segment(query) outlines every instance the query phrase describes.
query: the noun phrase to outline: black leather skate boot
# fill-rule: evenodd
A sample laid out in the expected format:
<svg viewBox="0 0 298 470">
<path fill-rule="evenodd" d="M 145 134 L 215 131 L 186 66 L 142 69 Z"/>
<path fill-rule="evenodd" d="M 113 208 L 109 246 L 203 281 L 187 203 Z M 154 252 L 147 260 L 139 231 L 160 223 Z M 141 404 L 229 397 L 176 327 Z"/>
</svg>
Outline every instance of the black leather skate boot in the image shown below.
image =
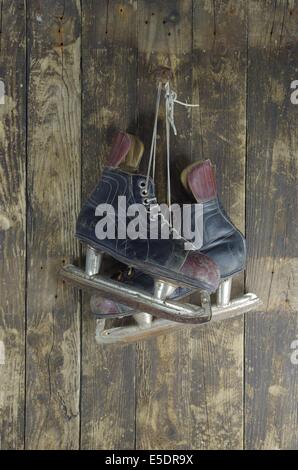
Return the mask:
<svg viewBox="0 0 298 470">
<path fill-rule="evenodd" d="M 206 254 L 218 265 L 222 279 L 230 277 L 244 270 L 246 259 L 246 245 L 244 237 L 231 221 L 225 212 L 218 198 L 216 181 L 214 169 L 209 159 L 201 163 L 197 162 L 187 167 L 181 174 L 181 180 L 184 187 L 194 198 L 197 202 L 203 204 L 203 244 L 199 251 Z M 195 217 L 194 210 L 191 217 Z"/>
<path fill-rule="evenodd" d="M 231 286 L 231 277 L 235 274 L 244 270 L 246 258 L 246 246 L 244 237 L 227 216 L 218 199 L 215 175 L 210 159 L 200 163 L 195 163 L 189 166 L 182 172 L 181 177 L 182 183 L 186 190 L 195 198 L 196 202 L 203 204 L 203 244 L 199 251 L 205 254 L 215 262 L 219 268 L 222 281 L 228 278 L 228 284 L 223 283 L 221 288 L 218 293 L 218 300 L 223 293 L 226 301 L 229 298 Z M 143 289 L 149 292 L 153 292 L 154 288 L 153 278 L 139 270 L 126 270 L 118 274 L 118 279 L 128 285 Z M 119 305 L 109 303 L 109 308 L 107 310 L 102 297 L 95 295 L 92 299 L 92 311 L 102 317 L 106 309 L 109 317 L 113 311 L 115 315 L 127 315 L 131 314 L 131 310 Z M 192 292 L 190 288 L 184 287 L 180 287 L 171 293 L 170 299 L 180 299 Z M 195 212 L 193 209 L 191 217 L 195 217 Z"/>
<path fill-rule="evenodd" d="M 117 137 L 109 159 L 110 166 L 105 169 L 98 184 L 82 208 L 77 221 L 76 232 L 77 238 L 96 250 L 110 255 L 119 261 L 140 270 L 158 280 L 163 280 L 173 286 L 185 286 L 213 293 L 218 287 L 220 276 L 217 266 L 209 257 L 198 252 L 186 252 L 183 240 L 165 239 L 150 239 L 149 227 L 150 215 L 149 204 L 156 204 L 154 185 L 152 179 L 139 174 L 135 174 L 115 167 L 124 160 L 130 149 L 130 136 L 121 132 Z M 140 221 L 145 234 L 145 238 L 131 239 L 123 232 L 135 218 L 124 211 L 119 212 L 119 197 L 126 197 L 126 207 L 136 204 L 140 204 L 145 211 L 145 217 Z M 114 228 L 114 232 L 99 240 L 99 227 L 102 227 L 105 218 L 107 228 L 112 217 L 113 221 L 109 226 Z M 109 208 L 109 215 L 99 215 L 103 204 Z"/>
</svg>

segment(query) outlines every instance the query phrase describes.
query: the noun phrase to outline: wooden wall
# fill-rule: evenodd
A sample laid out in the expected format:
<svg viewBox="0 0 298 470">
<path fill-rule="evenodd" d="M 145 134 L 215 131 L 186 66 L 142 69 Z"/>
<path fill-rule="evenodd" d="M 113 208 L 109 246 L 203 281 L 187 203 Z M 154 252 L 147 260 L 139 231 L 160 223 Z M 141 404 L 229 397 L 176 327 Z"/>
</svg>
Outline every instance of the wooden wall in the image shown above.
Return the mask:
<svg viewBox="0 0 298 470">
<path fill-rule="evenodd" d="M 0 79 L 5 85 L 5 100 L 0 104 L 0 449 L 244 449 L 298 449 L 298 365 L 291 364 L 291 345 L 298 333 L 298 225 L 297 221 L 298 109 L 290 100 L 290 83 L 298 77 L 298 0 L 292 0 L 50 0 L 0 0 Z M 172 170 L 175 187 L 180 172 L 187 163 L 199 159 L 210 158 L 216 165 L 221 196 L 228 212 L 236 224 L 246 232 L 249 255 L 247 274 L 238 278 L 234 289 L 255 291 L 264 301 L 263 311 L 242 317 L 128 346 L 100 346 L 95 343 L 95 321 L 90 313 L 87 296 L 64 284 L 56 274 L 62 263 L 80 259 L 80 248 L 73 236 L 75 221 L 81 202 L 100 176 L 114 130 L 119 128 L 135 132 L 149 145 L 155 97 L 155 84 L 151 74 L 157 65 L 169 65 L 174 71 L 174 86 L 182 100 L 199 102 L 201 107 L 190 112 L 177 108 L 176 122 L 179 133 L 172 150 Z M 159 176 L 164 174 L 165 162 L 159 161 Z"/>
</svg>

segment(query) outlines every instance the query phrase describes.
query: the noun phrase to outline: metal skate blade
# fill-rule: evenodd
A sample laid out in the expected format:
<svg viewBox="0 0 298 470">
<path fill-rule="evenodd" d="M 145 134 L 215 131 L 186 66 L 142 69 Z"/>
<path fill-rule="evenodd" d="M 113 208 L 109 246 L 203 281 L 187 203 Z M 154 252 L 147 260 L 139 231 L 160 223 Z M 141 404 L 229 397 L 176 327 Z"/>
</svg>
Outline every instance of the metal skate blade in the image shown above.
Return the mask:
<svg viewBox="0 0 298 470">
<path fill-rule="evenodd" d="M 131 343 L 148 339 L 180 329 L 186 326 L 186 324 L 175 322 L 161 318 L 152 321 L 151 326 L 146 328 L 143 327 L 137 324 L 123 327 L 117 327 L 106 330 L 102 328 L 102 323 L 98 323 L 96 330 L 96 341 L 100 344 L 111 344 L 115 343 L 124 344 Z"/>
<path fill-rule="evenodd" d="M 164 300 L 111 279 L 100 275 L 90 275 L 83 270 L 73 265 L 67 265 L 60 271 L 60 275 L 66 280 L 79 287 L 96 291 L 101 293 L 104 297 L 112 299 L 116 302 L 126 305 L 133 308 L 136 312 L 144 312 L 149 313 L 158 317 L 166 318 L 177 322 L 190 323 L 194 324 L 209 321 L 209 311 L 206 312 L 204 307 L 189 304 L 185 304 L 170 300 Z"/>
<path fill-rule="evenodd" d="M 96 332 L 96 341 L 100 344 L 110 344 L 114 343 L 125 344 L 144 340 L 161 335 L 172 333 L 183 329 L 203 327 L 204 323 L 194 325 L 175 322 L 160 318 L 153 320 L 151 326 L 147 328 L 143 328 L 136 324 L 129 326 L 106 329 L 103 328 L 103 322 L 99 323 Z M 261 300 L 253 293 L 248 293 L 231 301 L 228 306 L 212 306 L 212 319 L 207 323 L 212 323 L 223 320 L 233 318 L 250 311 L 258 309 L 262 304 Z"/>
</svg>

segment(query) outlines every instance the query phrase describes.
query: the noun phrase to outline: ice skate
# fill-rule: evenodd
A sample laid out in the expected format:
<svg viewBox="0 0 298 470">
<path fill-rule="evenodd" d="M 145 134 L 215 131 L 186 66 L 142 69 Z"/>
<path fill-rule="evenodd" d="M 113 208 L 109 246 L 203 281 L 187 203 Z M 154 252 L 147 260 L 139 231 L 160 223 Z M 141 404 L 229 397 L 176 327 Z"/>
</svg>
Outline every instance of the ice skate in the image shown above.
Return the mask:
<svg viewBox="0 0 298 470">
<path fill-rule="evenodd" d="M 212 306 L 212 317 L 208 321 L 214 321 L 226 318 L 230 318 L 257 308 L 261 303 L 255 294 L 248 293 L 231 300 L 232 277 L 245 269 L 246 253 L 246 245 L 244 237 L 227 216 L 218 198 L 215 172 L 210 161 L 197 162 L 185 168 L 181 175 L 181 183 L 190 196 L 190 203 L 195 202 L 203 205 L 203 238 L 200 252 L 208 255 L 217 265 L 220 271 L 221 281 L 217 291 L 216 304 Z M 99 342 L 125 342 L 135 340 L 139 335 L 139 329 L 143 328 L 142 338 L 149 337 L 153 334 L 161 334 L 184 326 L 154 318 L 147 312 L 141 312 L 137 313 L 132 309 L 112 301 L 107 302 L 102 296 L 94 295 L 91 299 L 91 309 L 98 318 L 104 318 L 108 315 L 117 317 L 132 316 L 136 323 L 129 327 L 121 327 L 104 330 L 99 322 L 97 338 Z M 118 279 L 127 286 L 142 290 L 150 293 L 154 293 L 154 283 L 150 276 L 139 271 L 130 271 L 119 273 Z M 188 287 L 181 287 L 169 292 L 169 298 L 181 301 L 194 290 Z M 195 210 L 192 210 L 192 219 L 196 216 Z"/>
<path fill-rule="evenodd" d="M 60 273 L 64 278 L 81 288 L 94 289 L 105 297 L 131 308 L 136 312 L 145 311 L 148 325 L 149 321 L 148 314 L 172 320 L 176 322 L 198 323 L 209 320 L 211 314 L 209 295 L 218 288 L 220 275 L 216 265 L 207 255 L 185 251 L 183 240 L 165 239 L 150 239 L 149 235 L 144 239 L 130 239 L 120 234 L 119 222 L 125 229 L 132 220 L 129 216 L 119 211 L 119 196 L 126 198 L 128 207 L 135 202 L 146 208 L 151 204 L 156 204 L 153 181 L 150 177 L 130 172 L 123 168 L 124 161 L 134 168 L 141 157 L 142 145 L 136 153 L 134 137 L 124 133 L 118 133 L 106 168 L 99 183 L 83 207 L 77 220 L 76 236 L 87 245 L 85 270 L 72 265 L 65 266 Z M 130 287 L 111 278 L 99 274 L 104 255 L 108 254 L 117 260 L 150 276 L 154 284 L 153 293 Z M 100 204 L 110 205 L 113 209 L 117 223 L 112 225 L 116 232 L 112 238 L 99 239 L 97 233 L 98 215 L 96 211 Z M 202 301 L 200 307 L 166 299 L 180 286 L 190 289 L 199 289 L 202 293 Z M 146 211 L 146 218 L 150 218 L 152 214 Z"/>
<path fill-rule="evenodd" d="M 208 255 L 217 265 L 220 271 L 221 282 L 217 291 L 216 304 L 211 307 L 212 313 L 211 321 L 232 317 L 257 308 L 262 303 L 253 293 L 248 293 L 238 298 L 231 300 L 232 277 L 244 270 L 246 258 L 246 245 L 244 237 L 227 216 L 218 199 L 217 189 L 214 169 L 209 160 L 202 163 L 198 162 L 191 165 L 182 172 L 181 179 L 183 185 L 194 200 L 203 204 L 203 241 L 200 252 Z M 148 292 L 153 292 L 154 287 L 151 277 L 139 271 L 133 272 L 125 271 L 118 274 L 118 279 L 126 285 L 144 289 Z M 145 313 L 136 314 L 132 309 L 128 309 L 121 305 L 109 302 L 109 314 L 118 312 L 121 316 L 133 315 L 137 323 L 142 324 L 145 329 L 149 316 Z M 112 341 L 122 341 L 123 329 L 115 328 L 106 332 L 98 330 L 98 338 L 99 342 Z M 91 309 L 98 318 L 103 318 L 105 309 L 104 300 L 101 296 L 92 296 L 91 301 Z M 181 301 L 193 291 L 188 288 L 178 288 L 171 293 L 170 298 Z M 175 326 L 162 321 L 157 320 L 153 323 L 156 333 L 164 333 L 172 330 Z M 125 330 L 125 341 L 132 340 L 137 331 L 137 326 L 133 326 Z M 194 209 L 191 217 L 195 217 Z M 150 332 L 144 334 L 150 336 Z"/>
<path fill-rule="evenodd" d="M 245 268 L 245 239 L 227 218 L 218 201 L 214 173 L 209 161 L 189 166 L 182 174 L 182 184 L 203 207 L 203 238 L 200 250 L 185 252 L 184 236 L 177 240 L 172 236 L 168 239 L 150 239 L 149 233 L 145 239 L 128 239 L 119 233 L 132 222 L 116 204 L 118 196 L 127 198 L 129 205 L 136 203 L 148 208 L 147 221 L 152 220 L 151 208 L 158 208 L 153 179 L 149 177 L 150 170 L 154 174 L 156 148 L 157 120 L 161 89 L 159 84 L 152 141 L 147 176 L 131 172 L 137 169 L 143 152 L 143 147 L 140 141 L 133 136 L 123 133 L 118 134 L 100 182 L 84 205 L 78 218 L 76 236 L 87 245 L 85 270 L 70 265 L 63 268 L 62 276 L 79 287 L 98 292 L 91 297 L 91 308 L 98 320 L 96 337 L 100 343 L 127 342 L 139 340 L 185 327 L 231 317 L 255 308 L 261 301 L 253 294 L 246 294 L 239 299 L 230 300 L 232 276 Z M 115 236 L 110 239 L 101 239 L 97 233 L 98 214 L 95 209 L 101 204 L 108 204 L 113 207 L 116 217 L 113 222 L 122 222 L 122 230 L 117 225 Z M 169 158 L 170 154 L 169 141 L 170 126 L 175 129 L 173 111 L 176 98 L 167 83 L 165 87 L 166 95 L 166 116 L 168 187 L 168 206 L 171 207 L 170 172 Z M 102 275 L 104 253 L 129 266 L 118 274 L 111 272 L 106 276 Z M 133 325 L 106 328 L 106 319 L 121 318 L 130 316 L 133 321 Z M 185 297 L 197 290 L 201 293 L 200 305 L 185 303 Z M 217 290 L 217 302 L 212 308 L 209 295 Z M 156 211 L 159 228 L 166 222 Z M 197 216 L 194 210 L 190 217 Z"/>
</svg>

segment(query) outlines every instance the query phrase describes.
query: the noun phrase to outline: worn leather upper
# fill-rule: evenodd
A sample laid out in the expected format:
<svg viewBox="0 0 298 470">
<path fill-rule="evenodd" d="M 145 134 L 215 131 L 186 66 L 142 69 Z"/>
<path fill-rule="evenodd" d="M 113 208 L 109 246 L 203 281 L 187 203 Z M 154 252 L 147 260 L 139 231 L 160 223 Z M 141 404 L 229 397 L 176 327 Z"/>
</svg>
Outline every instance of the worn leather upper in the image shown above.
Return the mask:
<svg viewBox="0 0 298 470">
<path fill-rule="evenodd" d="M 143 195 L 145 176 L 126 172 L 119 169 L 107 168 L 103 173 L 100 181 L 84 205 L 78 217 L 76 229 L 76 236 L 83 241 L 94 246 L 98 249 L 109 253 L 119 260 L 139 268 L 144 267 L 144 270 L 160 277 L 165 277 L 210 291 L 216 290 L 219 282 L 219 270 L 213 261 L 207 256 L 200 254 L 185 251 L 183 240 L 163 239 L 159 238 L 155 240 L 149 238 L 132 240 L 128 238 L 120 239 L 117 232 L 118 212 L 118 196 L 126 196 L 127 206 L 136 203 L 145 204 L 150 200 L 154 200 L 154 183 L 149 179 L 147 195 Z M 99 218 L 95 214 L 95 210 L 98 205 L 105 203 L 111 204 L 115 210 L 116 222 L 116 238 L 100 240 L 96 237 L 95 228 Z M 126 226 L 135 217 L 128 217 L 124 215 Z"/>
<path fill-rule="evenodd" d="M 219 266 L 221 277 L 226 278 L 245 269 L 246 255 L 246 247 L 245 238 L 229 219 L 220 204 L 218 198 L 204 203 L 203 204 L 203 216 L 204 220 L 203 239 L 203 245 L 201 251 L 211 257 L 215 263 Z"/>
<path fill-rule="evenodd" d="M 197 202 L 203 204 L 203 245 L 200 249 L 200 251 L 210 256 L 220 269 L 221 277 L 225 278 L 243 270 L 245 266 L 246 258 L 246 244 L 245 239 L 241 232 L 237 229 L 227 215 L 218 199 L 215 172 L 210 160 L 203 161 L 205 162 L 192 164 L 189 168 L 184 170 L 184 179 Z M 195 211 L 193 205 L 192 218 L 195 219 Z"/>
</svg>

